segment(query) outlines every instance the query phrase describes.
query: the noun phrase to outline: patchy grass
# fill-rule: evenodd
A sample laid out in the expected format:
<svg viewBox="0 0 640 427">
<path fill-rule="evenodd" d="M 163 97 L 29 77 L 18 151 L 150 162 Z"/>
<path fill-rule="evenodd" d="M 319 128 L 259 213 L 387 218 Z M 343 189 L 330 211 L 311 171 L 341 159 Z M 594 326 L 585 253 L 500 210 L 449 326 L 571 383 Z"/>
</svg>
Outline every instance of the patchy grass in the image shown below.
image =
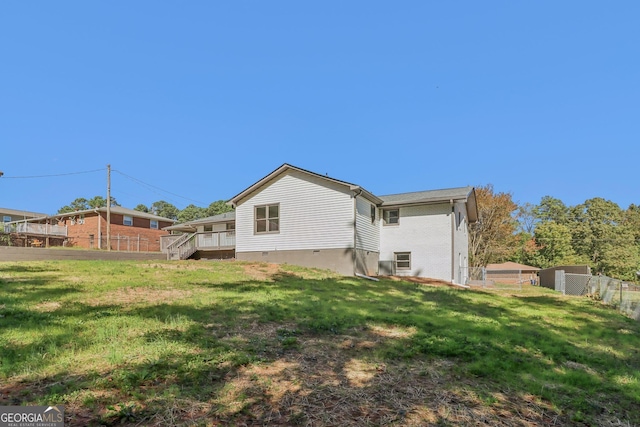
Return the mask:
<svg viewBox="0 0 640 427">
<path fill-rule="evenodd" d="M 68 426 L 103 425 L 279 425 L 340 426 L 506 425 L 513 426 L 572 425 L 628 426 L 640 424 L 640 324 L 603 305 L 585 298 L 562 296 L 543 288 L 524 286 L 523 291 L 503 292 L 458 289 L 442 285 L 387 279 L 376 282 L 335 275 L 329 272 L 289 266 L 208 261 L 166 262 L 56 261 L 0 264 L 0 405 L 65 404 Z"/>
</svg>

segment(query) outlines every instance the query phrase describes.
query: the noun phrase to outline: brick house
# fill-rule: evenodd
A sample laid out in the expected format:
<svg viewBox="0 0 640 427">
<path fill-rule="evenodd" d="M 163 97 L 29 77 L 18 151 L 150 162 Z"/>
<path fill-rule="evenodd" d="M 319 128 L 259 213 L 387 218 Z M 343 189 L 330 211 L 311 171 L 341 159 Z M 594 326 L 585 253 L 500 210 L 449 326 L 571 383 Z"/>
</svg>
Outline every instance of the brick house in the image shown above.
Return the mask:
<svg viewBox="0 0 640 427">
<path fill-rule="evenodd" d="M 89 249 L 107 249 L 107 207 L 65 213 L 28 220 L 23 223 L 16 224 L 16 231 L 21 231 L 28 236 L 27 242 L 37 238 L 41 240 L 46 239 L 48 247 L 50 235 L 49 229 L 55 228 L 57 235 L 64 235 L 64 245 Z M 172 225 L 177 221 L 155 215 L 126 208 L 115 206 L 110 208 L 110 221 L 111 249 L 123 251 L 146 251 L 155 252 L 160 251 L 160 237 L 169 233 L 162 229 Z"/>
</svg>

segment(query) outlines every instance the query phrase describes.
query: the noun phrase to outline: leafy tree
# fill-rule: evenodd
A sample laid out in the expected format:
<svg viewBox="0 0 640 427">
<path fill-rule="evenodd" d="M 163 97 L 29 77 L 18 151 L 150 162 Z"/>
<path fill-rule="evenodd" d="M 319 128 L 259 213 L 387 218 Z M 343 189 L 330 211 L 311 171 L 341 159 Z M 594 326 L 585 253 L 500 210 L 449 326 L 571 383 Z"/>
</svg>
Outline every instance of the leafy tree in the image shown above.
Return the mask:
<svg viewBox="0 0 640 427">
<path fill-rule="evenodd" d="M 101 196 L 95 196 L 91 199 L 81 198 L 77 198 L 69 204 L 59 209 L 57 213 L 61 214 L 78 211 L 101 208 L 102 207 L 106 207 L 106 199 Z M 114 197 L 111 197 L 111 206 L 120 206 Z"/>
<path fill-rule="evenodd" d="M 554 221 L 558 224 L 567 224 L 569 217 L 569 208 L 559 199 L 548 196 L 544 196 L 541 200 L 540 204 L 533 208 L 533 213 L 538 220 L 544 222 L 549 221 Z"/>
<path fill-rule="evenodd" d="M 539 224 L 536 228 L 534 236 L 535 246 L 535 250 L 529 254 L 529 263 L 541 268 L 546 268 L 559 265 L 575 263 L 576 255 L 572 245 L 572 236 L 571 231 L 568 226 L 554 222 L 556 221 L 550 221 Z"/>
<path fill-rule="evenodd" d="M 640 264 L 640 253 L 636 241 L 633 219 L 634 213 L 624 212 L 616 203 L 600 198 L 592 198 L 570 209 L 573 216 L 570 223 L 574 241 L 574 249 L 578 254 L 589 258 L 590 265 L 598 271 L 616 278 L 634 280 L 635 272 Z"/>
<path fill-rule="evenodd" d="M 206 209 L 192 204 L 190 204 L 181 211 L 179 212 L 177 220 L 181 223 L 203 218 L 206 216 Z"/>
<path fill-rule="evenodd" d="M 177 220 L 178 219 L 179 209 L 173 205 L 165 201 L 161 200 L 162 201 L 157 201 L 152 204 L 150 208 L 150 213 L 159 216 L 166 218 Z"/>
<path fill-rule="evenodd" d="M 539 220 L 537 213 L 537 209 L 538 207 L 530 203 L 526 203 L 523 205 L 518 206 L 517 211 L 515 217 L 518 222 L 520 231 L 526 233 L 530 236 L 533 234 L 535 227 Z"/>
<path fill-rule="evenodd" d="M 623 218 L 622 211 L 618 205 L 602 198 L 595 198 L 585 201 L 584 203 L 571 208 L 572 217 L 571 224 L 575 240 L 574 245 L 576 252 L 583 255 L 590 256 L 591 261 L 594 265 L 598 265 L 601 261 L 606 247 L 611 245 L 619 235 L 619 230 L 617 227 L 621 222 Z"/>
<path fill-rule="evenodd" d="M 514 233 L 518 225 L 513 217 L 518 206 L 513 201 L 510 193 L 494 193 L 493 185 L 475 187 L 478 209 L 479 221 L 470 227 L 470 265 L 476 267 L 483 266 L 492 262 L 501 262 L 510 258 L 517 249 Z"/>
<path fill-rule="evenodd" d="M 624 213 L 623 224 L 629 231 L 633 236 L 636 244 L 640 246 L 640 206 L 633 204 L 631 204 L 628 209 Z"/>
<path fill-rule="evenodd" d="M 213 216 L 224 213 L 228 212 L 233 211 L 232 207 L 226 204 L 225 200 L 218 200 L 210 204 L 206 210 L 206 216 Z"/>
<path fill-rule="evenodd" d="M 150 213 L 150 210 L 146 205 L 142 204 L 138 204 L 134 209 L 134 210 L 146 213 Z"/>
<path fill-rule="evenodd" d="M 64 206 L 58 210 L 58 214 L 60 214 L 78 211 L 87 210 L 90 208 L 87 198 L 77 198 L 68 205 Z"/>
<path fill-rule="evenodd" d="M 96 196 L 89 200 L 88 201 L 89 208 L 93 208 L 93 209 L 105 207 L 107 206 L 106 202 L 106 198 L 105 198 L 101 196 Z M 111 201 L 111 206 L 120 206 L 117 202 L 115 198 L 112 196 L 110 197 Z"/>
</svg>

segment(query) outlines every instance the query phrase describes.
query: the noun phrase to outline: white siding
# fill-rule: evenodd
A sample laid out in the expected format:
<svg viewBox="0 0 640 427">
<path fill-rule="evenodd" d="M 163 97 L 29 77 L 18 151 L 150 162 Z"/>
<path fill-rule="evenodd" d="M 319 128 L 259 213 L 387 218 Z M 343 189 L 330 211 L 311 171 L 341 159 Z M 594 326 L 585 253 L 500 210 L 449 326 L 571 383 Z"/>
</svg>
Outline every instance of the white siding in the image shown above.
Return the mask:
<svg viewBox="0 0 640 427">
<path fill-rule="evenodd" d="M 397 275 L 407 275 L 434 278 L 449 281 L 451 280 L 452 257 L 452 228 L 451 205 L 447 204 L 428 205 L 400 208 L 399 225 L 381 225 L 380 246 L 380 261 L 394 261 L 394 252 L 411 252 L 411 271 L 397 271 Z"/>
<path fill-rule="evenodd" d="M 217 231 L 226 231 L 226 223 L 213 223 L 211 232 L 212 231 L 216 232 Z M 205 228 L 205 225 L 200 225 L 198 226 L 197 227 L 197 231 L 200 232 L 204 232 Z M 210 225 L 212 224 L 207 224 Z"/>
<path fill-rule="evenodd" d="M 379 252 L 380 228 L 379 224 L 380 218 L 378 210 L 375 206 L 375 204 L 362 196 L 359 196 L 355 199 L 357 200 L 356 219 L 356 248 L 375 252 Z M 371 207 L 373 204 L 376 218 L 373 223 L 371 219 Z"/>
<path fill-rule="evenodd" d="M 215 223 L 217 224 L 213 224 L 212 231 L 226 231 L 227 229 L 226 223 Z"/>
<path fill-rule="evenodd" d="M 344 248 L 354 248 L 354 205 L 350 190 L 344 186 L 330 182 L 319 177 L 313 177 L 298 171 L 291 170 L 279 176 L 241 201 L 236 208 L 236 252 Z M 279 203 L 280 231 L 274 234 L 254 234 L 254 206 Z"/>
</svg>

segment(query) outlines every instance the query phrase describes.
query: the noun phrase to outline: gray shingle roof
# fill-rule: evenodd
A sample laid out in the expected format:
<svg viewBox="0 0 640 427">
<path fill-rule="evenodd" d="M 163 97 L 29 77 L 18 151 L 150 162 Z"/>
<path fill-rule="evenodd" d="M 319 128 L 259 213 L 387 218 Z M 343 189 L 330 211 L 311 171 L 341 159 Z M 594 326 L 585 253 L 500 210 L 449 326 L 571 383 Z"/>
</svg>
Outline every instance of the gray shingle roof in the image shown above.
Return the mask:
<svg viewBox="0 0 640 427">
<path fill-rule="evenodd" d="M 432 190 L 378 196 L 383 202 L 382 206 L 418 203 L 423 203 L 444 201 L 466 199 L 474 187 L 468 186 L 466 187 L 462 187 L 446 189 Z"/>
<path fill-rule="evenodd" d="M 6 208 L 0 208 L 0 214 L 15 216 L 19 217 L 22 216 L 28 218 L 42 217 L 46 216 L 46 214 L 26 211 Z"/>
<path fill-rule="evenodd" d="M 230 212 L 224 213 L 204 218 L 186 222 L 163 228 L 166 230 L 178 230 L 176 231 L 188 230 L 202 224 L 208 224 L 219 223 L 224 222 L 235 221 L 235 210 Z"/>
</svg>

